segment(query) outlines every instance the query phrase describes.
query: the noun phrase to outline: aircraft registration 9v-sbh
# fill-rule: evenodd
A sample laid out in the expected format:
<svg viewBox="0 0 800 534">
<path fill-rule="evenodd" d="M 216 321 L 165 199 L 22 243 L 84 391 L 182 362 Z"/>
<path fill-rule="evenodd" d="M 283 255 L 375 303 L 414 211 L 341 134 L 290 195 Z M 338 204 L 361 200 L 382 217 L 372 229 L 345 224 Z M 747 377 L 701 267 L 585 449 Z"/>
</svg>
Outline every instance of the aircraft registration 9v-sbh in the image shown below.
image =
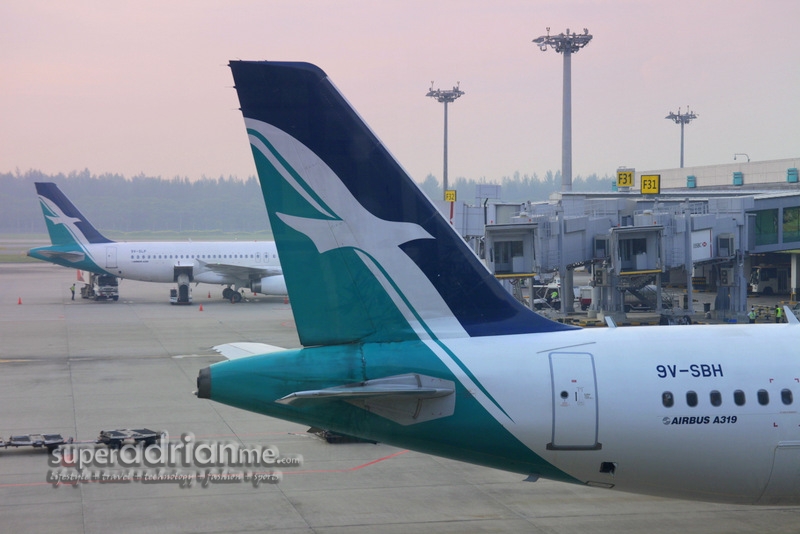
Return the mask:
<svg viewBox="0 0 800 534">
<path fill-rule="evenodd" d="M 749 504 L 800 504 L 800 413 L 800 364 L 797 353 L 800 329 L 791 313 L 792 324 L 681 326 L 580 329 L 545 319 L 514 300 L 484 267 L 318 67 L 303 63 L 232 61 L 231 67 L 303 348 L 230 359 L 200 370 L 197 396 L 255 412 L 441 456 L 547 479 L 666 497 Z"/>
</svg>

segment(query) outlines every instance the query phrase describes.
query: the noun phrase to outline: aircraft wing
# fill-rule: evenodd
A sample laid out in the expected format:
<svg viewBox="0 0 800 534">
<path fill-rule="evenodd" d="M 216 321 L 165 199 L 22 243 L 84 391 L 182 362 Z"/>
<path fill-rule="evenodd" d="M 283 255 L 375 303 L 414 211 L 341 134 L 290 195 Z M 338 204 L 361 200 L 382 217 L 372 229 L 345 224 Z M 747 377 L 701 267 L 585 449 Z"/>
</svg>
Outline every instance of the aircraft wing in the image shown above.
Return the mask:
<svg viewBox="0 0 800 534">
<path fill-rule="evenodd" d="M 266 354 L 279 351 L 285 350 L 284 348 L 261 343 L 247 342 L 235 342 L 212 347 L 212 348 L 226 358 L 230 360 L 256 355 Z"/>
<path fill-rule="evenodd" d="M 197 260 L 203 270 L 214 272 L 227 277 L 245 280 L 255 277 L 261 278 L 271 276 L 282 275 L 282 269 L 278 266 L 267 266 L 262 268 L 254 267 L 248 267 L 237 265 L 215 262 L 205 262 Z"/>
</svg>

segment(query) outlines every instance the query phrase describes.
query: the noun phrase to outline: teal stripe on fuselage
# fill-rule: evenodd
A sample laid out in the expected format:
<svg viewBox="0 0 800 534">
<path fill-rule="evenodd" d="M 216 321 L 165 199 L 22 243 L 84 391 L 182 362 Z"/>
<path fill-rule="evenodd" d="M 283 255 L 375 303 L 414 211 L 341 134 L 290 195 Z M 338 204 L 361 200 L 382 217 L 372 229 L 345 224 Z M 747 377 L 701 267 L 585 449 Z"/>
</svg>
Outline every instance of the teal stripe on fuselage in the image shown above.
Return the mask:
<svg viewBox="0 0 800 534">
<path fill-rule="evenodd" d="M 420 340 L 396 343 L 355 344 L 302 349 L 217 363 L 211 366 L 211 399 L 247 410 L 428 453 L 524 474 L 536 474 L 549 479 L 571 482 L 580 482 L 548 463 L 518 440 L 481 406 L 471 393 L 456 381 L 455 414 L 435 420 L 404 426 L 340 400 L 324 400 L 300 401 L 291 405 L 277 404 L 276 400 L 293 392 L 320 389 L 400 374 L 415 373 L 450 380 L 454 378 L 441 361 Z"/>
</svg>

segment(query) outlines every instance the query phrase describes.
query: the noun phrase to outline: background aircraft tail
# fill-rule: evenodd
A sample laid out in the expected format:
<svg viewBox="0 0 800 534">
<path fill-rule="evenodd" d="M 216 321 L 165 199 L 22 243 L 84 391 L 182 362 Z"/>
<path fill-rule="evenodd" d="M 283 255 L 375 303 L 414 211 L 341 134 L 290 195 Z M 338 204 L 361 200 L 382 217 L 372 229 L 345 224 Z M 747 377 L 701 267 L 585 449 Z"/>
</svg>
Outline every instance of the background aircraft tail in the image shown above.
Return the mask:
<svg viewBox="0 0 800 534">
<path fill-rule="evenodd" d="M 35 185 L 51 241 L 53 245 L 68 245 L 73 244 L 84 245 L 92 243 L 110 243 L 114 242 L 105 237 L 97 230 L 91 224 L 85 217 L 60 190 L 56 184 L 48 182 L 37 182 Z"/>
<path fill-rule="evenodd" d="M 231 67 L 287 285 L 300 338 L 304 346 L 365 341 L 391 341 L 552 331 L 572 328 L 537 315 L 510 296 L 452 228 L 318 67 L 305 63 L 231 61 Z"/>
</svg>

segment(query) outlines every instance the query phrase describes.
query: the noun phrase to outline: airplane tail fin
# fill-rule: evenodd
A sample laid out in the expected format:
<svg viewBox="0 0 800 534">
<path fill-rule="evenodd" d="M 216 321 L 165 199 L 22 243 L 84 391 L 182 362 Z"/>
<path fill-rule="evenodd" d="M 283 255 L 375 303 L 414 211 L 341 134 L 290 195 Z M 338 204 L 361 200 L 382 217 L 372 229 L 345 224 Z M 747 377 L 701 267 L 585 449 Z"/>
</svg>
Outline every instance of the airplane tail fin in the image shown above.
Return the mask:
<svg viewBox="0 0 800 534">
<path fill-rule="evenodd" d="M 322 70 L 308 63 L 231 61 L 231 68 L 289 294 L 301 343 L 305 346 L 371 341 L 386 342 L 406 340 L 554 331 L 573 328 L 541 317 L 519 303 L 494 278 L 342 96 Z"/>
<path fill-rule="evenodd" d="M 51 241 L 53 245 L 69 245 L 73 244 L 84 245 L 92 243 L 109 243 L 113 242 L 102 235 L 73 204 L 54 183 L 46 182 L 37 182 L 35 185 Z"/>
</svg>

